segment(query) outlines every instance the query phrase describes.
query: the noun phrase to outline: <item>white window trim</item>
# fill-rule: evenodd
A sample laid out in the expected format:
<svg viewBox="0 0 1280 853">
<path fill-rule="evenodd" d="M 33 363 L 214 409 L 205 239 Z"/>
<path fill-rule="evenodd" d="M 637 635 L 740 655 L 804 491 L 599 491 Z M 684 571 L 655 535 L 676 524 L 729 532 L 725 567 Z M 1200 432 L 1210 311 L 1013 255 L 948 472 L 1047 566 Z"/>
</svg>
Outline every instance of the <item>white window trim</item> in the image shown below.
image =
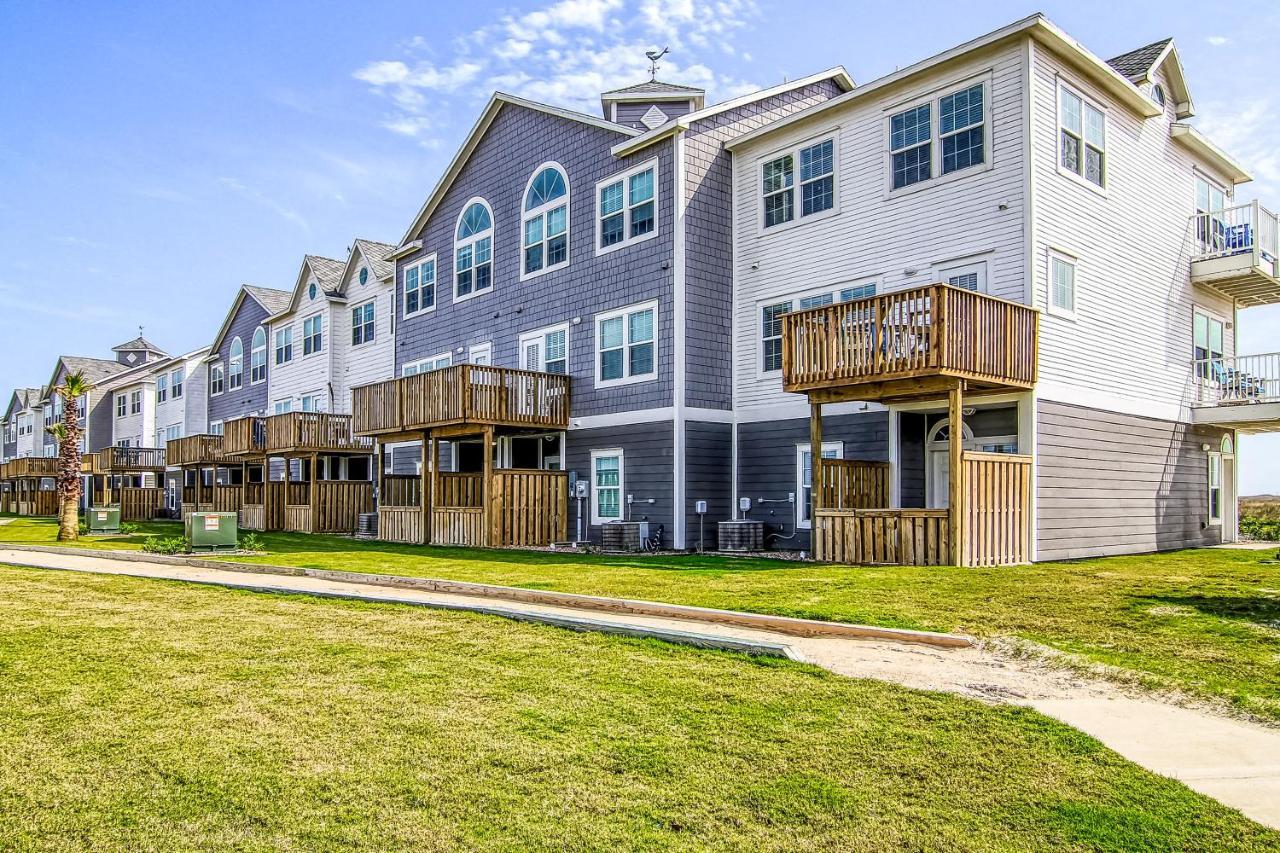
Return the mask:
<svg viewBox="0 0 1280 853">
<path fill-rule="evenodd" d="M 351 343 L 351 349 L 359 349 L 377 341 L 377 315 L 376 296 L 353 306 L 348 306 L 352 316 L 356 310 L 362 311 L 367 306 L 373 306 L 373 319 L 372 324 L 373 332 L 372 336 L 365 339 L 358 343 Z M 354 331 L 354 323 L 351 330 Z"/>
<path fill-rule="evenodd" d="M 451 289 L 453 303 L 467 301 L 493 292 L 496 287 L 496 265 L 497 245 L 496 222 L 491 205 L 484 198 L 476 196 L 465 202 L 454 224 L 453 233 L 453 251 L 451 267 L 454 283 Z M 457 239 L 458 229 L 466 212 L 476 203 L 482 204 L 488 212 L 490 221 L 490 228 L 462 240 Z M 475 276 L 474 245 L 487 236 L 490 240 L 490 287 L 478 291 L 475 287 Z M 457 259 L 459 249 L 468 246 L 473 246 L 472 277 L 472 291 L 460 297 L 457 292 Z"/>
<path fill-rule="evenodd" d="M 523 282 L 568 267 L 570 262 L 572 222 L 571 186 L 566 169 L 557 161 L 547 161 L 538 166 L 529 177 L 524 192 L 520 197 L 521 217 L 520 238 L 518 242 L 518 268 L 520 272 L 519 280 Z M 524 205 L 529 191 L 538 175 L 547 168 L 553 168 L 559 171 L 565 183 L 566 191 L 565 195 L 544 204 L 532 210 L 525 210 Z M 565 206 L 566 240 L 565 260 L 555 265 L 545 265 L 547 239 L 545 219 L 546 214 L 561 205 Z M 531 273 L 524 270 L 524 244 L 525 222 L 538 217 L 544 218 L 543 228 L 544 266 L 540 269 Z"/>
<path fill-rule="evenodd" d="M 467 353 L 467 363 L 472 364 L 476 364 L 476 356 L 483 354 L 488 357 L 487 366 L 493 366 L 493 349 L 492 342 L 486 341 L 469 346 Z"/>
<path fill-rule="evenodd" d="M 292 412 L 292 397 L 288 397 L 273 401 L 273 414 L 287 414 Z"/>
<path fill-rule="evenodd" d="M 267 381 L 270 363 L 269 358 L 271 351 L 271 341 L 267 327 L 259 326 L 255 333 L 255 337 L 258 331 L 262 331 L 264 336 L 263 353 L 263 378 L 256 380 L 253 379 L 253 361 L 254 355 L 259 349 L 253 345 L 253 337 L 251 337 L 251 343 L 249 364 L 250 385 L 252 386 L 264 384 Z"/>
<path fill-rule="evenodd" d="M 802 517 L 803 507 L 805 503 L 802 483 L 803 471 L 803 456 L 805 452 L 810 452 L 811 442 L 796 443 L 795 462 L 795 525 L 797 529 L 812 530 L 812 519 L 804 520 Z M 844 450 L 842 441 L 822 441 L 821 453 L 834 452 L 836 459 L 843 459 Z"/>
<path fill-rule="evenodd" d="M 433 252 L 404 267 L 401 279 L 401 287 L 402 303 L 405 307 L 403 314 L 403 319 L 408 319 L 435 311 L 438 293 L 436 289 L 438 283 L 439 269 L 437 253 Z M 419 306 L 418 310 L 411 312 L 407 311 L 407 297 L 408 293 L 405 287 L 408 270 L 418 268 L 418 278 Z M 423 291 L 422 276 L 422 268 L 429 263 L 431 264 L 432 272 L 432 281 L 431 286 L 432 296 L 431 305 L 423 307 L 421 295 Z"/>
<path fill-rule="evenodd" d="M 170 373 L 169 381 L 170 389 L 170 399 L 173 400 L 184 398 L 186 391 L 186 368 L 180 367 Z M 180 392 L 174 392 L 180 388 Z"/>
<path fill-rule="evenodd" d="M 1055 135 L 1054 158 L 1055 168 L 1059 174 L 1106 198 L 1109 183 L 1111 159 L 1108 153 L 1110 130 L 1110 121 L 1107 108 L 1102 102 L 1085 94 L 1083 88 L 1068 81 L 1060 75 L 1055 75 L 1055 120 L 1053 124 Z M 1082 101 L 1082 134 L 1086 125 L 1084 105 L 1091 106 L 1103 114 L 1104 142 L 1103 149 L 1103 181 L 1101 185 L 1096 184 L 1086 178 L 1083 173 L 1078 174 L 1062 166 L 1062 93 L 1065 88 Z M 1080 154 L 1083 169 L 1086 142 L 1082 136 Z"/>
<path fill-rule="evenodd" d="M 240 337 L 236 336 L 233 340 L 228 352 L 228 367 L 225 377 L 224 383 L 227 390 L 236 390 L 244 386 L 244 356 L 243 343 Z M 231 368 L 235 358 L 230 354 L 238 343 L 239 347 L 239 384 L 232 386 L 231 379 L 233 374 Z"/>
<path fill-rule="evenodd" d="M 947 283 L 948 278 L 973 272 L 978 272 L 978 293 L 987 294 L 990 288 L 989 260 L 986 256 L 962 258 L 946 261 L 933 265 L 936 270 L 936 280 L 942 283 Z"/>
<path fill-rule="evenodd" d="M 210 365 L 208 371 L 207 379 L 210 389 L 210 397 L 222 396 L 226 390 L 226 372 L 224 364 L 219 361 Z M 213 385 L 213 376 L 215 371 L 221 371 L 222 375 L 222 390 L 216 392 L 212 391 Z"/>
<path fill-rule="evenodd" d="M 445 351 L 434 356 L 422 358 L 406 363 L 401 366 L 401 377 L 409 375 L 405 372 L 410 368 L 419 368 L 428 363 L 436 362 L 442 360 L 447 360 L 447 364 L 433 369 L 442 369 L 445 367 L 453 366 L 453 356 L 452 351 Z"/>
<path fill-rule="evenodd" d="M 1222 452 L 1218 451 L 1212 451 L 1207 454 L 1206 469 L 1206 504 L 1207 525 L 1212 526 L 1222 526 L 1224 522 L 1223 504 L 1226 489 L 1223 484 Z M 1214 515 L 1212 496 L 1215 488 L 1213 476 L 1216 464 L 1218 500 L 1217 515 Z"/>
<path fill-rule="evenodd" d="M 625 479 L 625 460 L 623 448 L 592 449 L 590 456 L 590 525 L 596 526 L 615 521 L 625 520 L 626 516 Z M 596 462 L 598 458 L 616 457 L 618 458 L 618 500 L 619 514 L 617 518 L 602 518 L 598 513 Z"/>
<path fill-rule="evenodd" d="M 123 418 L 128 416 L 128 393 L 116 394 L 116 402 L 115 415 L 117 419 Z"/>
<path fill-rule="evenodd" d="M 1080 265 L 1078 257 L 1059 249 L 1050 247 L 1047 252 L 1047 275 L 1046 310 L 1049 314 L 1066 319 L 1075 320 L 1077 316 L 1079 297 L 1079 269 Z M 1070 309 L 1054 305 L 1054 260 L 1069 264 L 1072 269 L 1072 305 Z"/>
<path fill-rule="evenodd" d="M 223 435 L 223 421 L 219 420 L 209 422 L 209 434 L 214 435 Z"/>
<path fill-rule="evenodd" d="M 838 215 L 841 209 L 840 175 L 841 171 L 841 126 L 837 125 L 824 132 L 809 136 L 804 140 L 757 159 L 755 166 L 755 195 L 758 208 L 757 223 L 757 237 L 783 232 L 807 223 L 818 221 Z M 833 144 L 833 203 L 831 208 L 807 216 L 802 213 L 802 200 L 800 174 L 800 150 L 828 141 L 829 138 Z M 766 227 L 765 218 L 764 194 L 761 185 L 764 164 L 788 154 L 792 155 L 795 178 L 792 189 L 794 193 L 793 200 L 795 216 L 788 222 Z"/>
<path fill-rule="evenodd" d="M 525 363 L 525 351 L 528 344 L 537 341 L 540 345 L 540 366 L 536 369 L 541 372 L 545 372 L 546 358 L 546 349 L 545 340 L 546 336 L 558 331 L 563 331 L 565 336 L 565 359 L 566 365 L 565 376 L 570 375 L 570 344 L 571 334 L 569 321 L 521 333 L 518 338 L 517 345 L 518 349 L 517 362 L 518 367 L 522 369 L 531 370 Z"/>
<path fill-rule="evenodd" d="M 323 354 L 325 350 L 325 333 L 324 312 L 321 311 L 304 318 L 301 327 L 303 331 L 302 340 L 303 352 L 300 358 L 305 359 L 315 356 Z M 309 336 L 306 330 L 308 321 L 319 319 L 320 329 L 320 347 L 309 353 L 306 352 L 306 347 Z"/>
<path fill-rule="evenodd" d="M 272 343 L 272 363 L 276 366 L 282 367 L 293 362 L 295 355 L 294 351 L 293 332 L 294 327 L 290 324 L 273 330 Z M 280 344 L 280 335 L 287 335 L 288 357 L 282 361 L 278 360 L 279 353 L 282 348 Z"/>
<path fill-rule="evenodd" d="M 758 299 L 755 306 L 754 321 L 754 344 L 755 352 L 754 363 L 755 375 L 758 380 L 774 380 L 782 374 L 781 368 L 774 370 L 765 370 L 763 366 L 763 311 L 765 307 L 782 302 L 791 302 L 793 306 L 792 311 L 806 310 L 798 307 L 798 303 L 802 300 L 831 293 L 833 304 L 841 304 L 840 293 L 845 290 L 872 285 L 876 288 L 876 296 L 881 294 L 881 277 L 875 276 L 844 281 L 831 286 L 817 288 L 796 293 L 782 294 Z"/>
<path fill-rule="evenodd" d="M 318 390 L 299 395 L 299 407 L 298 411 L 309 413 L 323 413 L 326 400 L 324 393 Z M 306 406 L 308 400 L 314 400 L 313 408 L 309 409 Z"/>
<path fill-rule="evenodd" d="M 658 377 L 659 367 L 660 316 L 658 299 L 596 314 L 594 320 L 594 387 L 599 389 L 655 381 Z M 602 379 L 601 374 L 600 358 L 601 326 L 607 320 L 619 317 L 623 317 L 624 351 L 624 368 L 628 365 L 629 325 L 625 316 L 645 310 L 653 310 L 653 370 L 645 374 L 627 375 L 617 379 Z"/>
<path fill-rule="evenodd" d="M 993 73 L 989 70 L 936 87 L 930 93 L 896 103 L 884 109 L 882 118 L 883 182 L 883 199 L 895 198 L 921 191 L 992 170 L 995 165 L 993 137 L 993 112 L 992 107 Z M 942 175 L 942 135 L 938 106 L 942 98 L 980 83 L 984 86 L 983 107 L 984 163 Z M 921 106 L 930 103 L 930 155 L 931 177 L 897 189 L 893 189 L 893 158 L 891 128 L 893 115 Z"/>
<path fill-rule="evenodd" d="M 660 174 L 658 158 L 655 157 L 620 173 L 615 174 L 596 183 L 593 190 L 594 244 L 596 256 L 607 254 L 655 237 L 660 233 Z M 628 199 L 630 177 L 652 168 L 654 175 L 653 186 L 654 228 L 646 234 L 636 237 L 630 237 L 630 221 Z M 618 183 L 620 180 L 623 184 L 624 237 L 620 242 L 607 247 L 601 247 L 602 225 L 599 194 L 602 187 Z"/>
</svg>

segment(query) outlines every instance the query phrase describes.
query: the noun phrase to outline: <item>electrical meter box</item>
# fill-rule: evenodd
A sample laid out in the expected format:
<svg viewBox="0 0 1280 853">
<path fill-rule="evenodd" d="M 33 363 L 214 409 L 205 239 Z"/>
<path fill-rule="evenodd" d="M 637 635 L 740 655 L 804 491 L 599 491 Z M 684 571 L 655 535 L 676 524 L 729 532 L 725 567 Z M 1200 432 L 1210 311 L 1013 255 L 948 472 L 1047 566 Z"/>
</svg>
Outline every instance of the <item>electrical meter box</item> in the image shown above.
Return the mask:
<svg viewBox="0 0 1280 853">
<path fill-rule="evenodd" d="M 215 551 L 220 549 L 235 550 L 238 546 L 238 531 L 237 514 L 233 512 L 194 512 L 187 516 L 185 524 L 185 534 L 192 551 L 202 550 Z"/>
<path fill-rule="evenodd" d="M 119 507 L 95 507 L 90 509 L 87 515 L 87 525 L 90 533 L 120 533 L 121 511 Z"/>
</svg>

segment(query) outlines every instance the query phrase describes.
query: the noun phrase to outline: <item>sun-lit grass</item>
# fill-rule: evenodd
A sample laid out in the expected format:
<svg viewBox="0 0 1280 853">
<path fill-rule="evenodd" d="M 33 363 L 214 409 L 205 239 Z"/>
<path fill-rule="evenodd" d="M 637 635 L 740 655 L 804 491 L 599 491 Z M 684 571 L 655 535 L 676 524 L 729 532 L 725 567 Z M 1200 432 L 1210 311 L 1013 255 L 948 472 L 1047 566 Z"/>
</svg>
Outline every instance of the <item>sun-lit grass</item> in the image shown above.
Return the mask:
<svg viewBox="0 0 1280 853">
<path fill-rule="evenodd" d="M 247 561 L 350 571 L 444 578 L 901 627 L 972 633 L 984 637 L 1019 637 L 1125 670 L 1151 685 L 1228 703 L 1257 716 L 1280 721 L 1280 565 L 1269 565 L 1270 552 L 1203 550 L 992 569 L 827 566 L 793 561 L 687 556 L 636 557 L 403 546 L 335 537 L 264 533 L 267 554 Z M 0 541 L 53 541 L 52 521 L 20 519 L 0 528 Z"/>
<path fill-rule="evenodd" d="M 408 607 L 257 594 L 149 580 L 0 567 L 0 849 L 368 849 L 1083 850 L 1276 850 L 1280 838 L 1177 783 L 1142 771 L 1086 736 L 1030 711 L 838 677 L 812 667 Z"/>
</svg>

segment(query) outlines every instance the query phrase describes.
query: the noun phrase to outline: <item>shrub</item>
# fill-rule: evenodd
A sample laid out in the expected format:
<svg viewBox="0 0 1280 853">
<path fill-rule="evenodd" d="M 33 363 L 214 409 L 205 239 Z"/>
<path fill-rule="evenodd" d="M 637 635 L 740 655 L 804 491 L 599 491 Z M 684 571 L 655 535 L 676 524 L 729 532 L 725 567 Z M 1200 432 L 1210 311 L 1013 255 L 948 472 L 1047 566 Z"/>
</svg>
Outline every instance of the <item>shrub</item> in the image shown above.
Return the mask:
<svg viewBox="0 0 1280 853">
<path fill-rule="evenodd" d="M 166 555 L 173 555 L 185 553 L 188 545 L 183 537 L 150 537 L 142 544 L 142 550 L 148 553 Z"/>
<path fill-rule="evenodd" d="M 78 525 L 78 536 L 88 536 L 90 533 L 89 527 L 86 521 L 81 520 Z"/>
<path fill-rule="evenodd" d="M 135 535 L 139 530 L 139 526 L 132 523 L 123 522 L 120 526 L 120 533 L 124 535 Z"/>
<path fill-rule="evenodd" d="M 255 533 L 247 533 L 240 537 L 239 543 L 241 550 L 258 552 L 265 551 L 265 546 L 261 538 Z"/>
<path fill-rule="evenodd" d="M 1240 519 L 1239 528 L 1241 535 L 1254 540 L 1265 541 L 1280 541 L 1280 520 L 1267 519 L 1251 516 Z"/>
</svg>

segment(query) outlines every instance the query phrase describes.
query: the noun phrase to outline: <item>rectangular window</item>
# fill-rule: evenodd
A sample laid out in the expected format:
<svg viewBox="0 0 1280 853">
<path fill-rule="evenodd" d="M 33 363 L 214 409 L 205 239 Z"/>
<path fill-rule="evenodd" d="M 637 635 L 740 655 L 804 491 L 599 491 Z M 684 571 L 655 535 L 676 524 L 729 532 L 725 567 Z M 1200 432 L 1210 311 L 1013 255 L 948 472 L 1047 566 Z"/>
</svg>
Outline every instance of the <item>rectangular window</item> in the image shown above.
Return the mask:
<svg viewBox="0 0 1280 853">
<path fill-rule="evenodd" d="M 1102 110 L 1065 86 L 1059 86 L 1059 113 L 1060 123 L 1059 164 L 1062 169 L 1083 178 L 1100 187 L 1105 186 L 1106 174 L 1105 149 L 1105 115 Z"/>
<path fill-rule="evenodd" d="M 467 363 L 475 365 L 486 366 L 491 366 L 493 362 L 492 355 L 492 345 L 490 341 L 470 346 L 467 352 Z"/>
<path fill-rule="evenodd" d="M 982 83 L 941 98 L 939 105 L 939 116 L 942 153 L 942 175 L 984 162 L 984 92 Z"/>
<path fill-rule="evenodd" d="M 276 415 L 290 413 L 292 410 L 292 398 L 285 398 L 274 402 L 273 408 Z"/>
<path fill-rule="evenodd" d="M 292 325 L 275 331 L 275 364 L 282 365 L 291 362 L 293 358 L 293 342 Z"/>
<path fill-rule="evenodd" d="M 1227 377 L 1223 364 L 1224 354 L 1224 321 L 1196 310 L 1193 314 L 1193 353 L 1196 375 L 1203 380 L 1221 381 Z"/>
<path fill-rule="evenodd" d="M 304 350 L 304 356 L 323 351 L 323 343 L 322 315 L 316 315 L 305 319 L 303 324 Z"/>
<path fill-rule="evenodd" d="M 987 265 L 985 261 L 973 263 L 963 264 L 939 269 L 938 274 L 939 280 L 956 287 L 974 292 L 987 293 Z"/>
<path fill-rule="evenodd" d="M 184 392 L 185 368 L 179 368 L 171 373 L 170 381 L 171 397 L 176 400 L 182 397 Z"/>
<path fill-rule="evenodd" d="M 1208 456 L 1208 522 L 1212 525 L 1222 524 L 1223 519 L 1222 496 L 1222 483 L 1221 454 L 1211 452 Z"/>
<path fill-rule="evenodd" d="M 591 503 L 591 524 L 596 525 L 623 518 L 622 499 L 624 485 L 623 452 L 620 448 L 607 450 L 595 450 L 591 452 L 593 496 Z"/>
<path fill-rule="evenodd" d="M 796 527 L 804 529 L 812 528 L 811 514 L 812 508 L 812 460 L 811 443 L 797 445 Z M 822 459 L 837 459 L 843 456 L 843 442 L 824 442 L 822 446 Z"/>
<path fill-rule="evenodd" d="M 888 122 L 890 189 L 896 190 L 987 163 L 988 134 L 986 82 L 971 84 L 890 115 Z"/>
<path fill-rule="evenodd" d="M 375 335 L 375 303 L 372 301 L 352 309 L 352 345 L 356 346 L 374 341 Z"/>
<path fill-rule="evenodd" d="M 168 398 L 168 378 L 165 374 L 156 378 L 156 399 L 157 403 L 164 403 Z"/>
<path fill-rule="evenodd" d="M 597 253 L 626 245 L 656 234 L 656 161 L 650 161 L 620 176 L 597 184 Z"/>
<path fill-rule="evenodd" d="M 402 365 L 402 376 L 406 377 L 421 374 L 448 367 L 452 365 L 452 353 L 444 353 L 437 356 L 422 359 Z"/>
<path fill-rule="evenodd" d="M 781 371 L 783 358 L 782 316 L 794 310 L 802 310 L 871 297 L 876 294 L 877 286 L 875 281 L 853 284 L 776 302 L 761 305 L 761 372 L 766 373 Z"/>
<path fill-rule="evenodd" d="M 596 328 L 597 346 L 597 372 L 596 383 L 597 387 L 656 379 L 656 302 L 647 305 L 623 309 L 597 316 Z"/>
<path fill-rule="evenodd" d="M 223 393 L 224 389 L 225 376 L 223 364 L 215 364 L 210 366 L 209 371 L 209 387 L 211 395 L 218 395 Z"/>
<path fill-rule="evenodd" d="M 485 237 L 460 247 L 456 250 L 455 265 L 455 300 L 482 292 L 492 287 L 492 237 Z"/>
<path fill-rule="evenodd" d="M 404 314 L 406 318 L 434 308 L 434 301 L 436 278 L 436 258 L 434 254 L 415 265 L 406 268 L 404 272 Z"/>
<path fill-rule="evenodd" d="M 1205 213 L 1223 211 L 1227 207 L 1228 194 L 1222 187 L 1197 174 L 1195 177 L 1196 213 Z"/>
<path fill-rule="evenodd" d="M 794 217 L 794 157 L 788 154 L 767 162 L 763 165 L 762 183 L 764 222 L 766 228 L 791 221 Z"/>
<path fill-rule="evenodd" d="M 1076 277 L 1076 263 L 1064 255 L 1050 254 L 1050 263 L 1049 307 L 1052 313 L 1075 314 Z"/>
<path fill-rule="evenodd" d="M 324 411 L 324 403 L 322 394 L 308 394 L 301 397 L 301 403 L 302 411 L 315 413 Z"/>
<path fill-rule="evenodd" d="M 127 395 L 121 394 L 116 396 L 116 415 L 119 419 L 125 417 L 127 413 Z"/>
<path fill-rule="evenodd" d="M 932 178 L 931 119 L 931 104 L 925 104 L 891 116 L 890 123 L 890 149 L 892 160 L 892 188 L 897 189 Z"/>
<path fill-rule="evenodd" d="M 224 434 L 223 423 L 222 421 L 212 421 L 209 425 L 209 434 L 212 435 L 221 436 Z"/>
<path fill-rule="evenodd" d="M 130 414 L 139 414 L 142 410 L 142 404 L 143 394 L 141 390 L 135 390 L 130 393 Z"/>
<path fill-rule="evenodd" d="M 800 195 L 798 209 L 801 218 L 833 209 L 835 198 L 834 170 L 835 162 L 834 138 L 795 148 L 766 161 L 761 166 L 761 189 L 765 228 L 793 221 L 796 217 L 797 206 L 796 193 L 796 166 L 798 162 Z"/>
<path fill-rule="evenodd" d="M 521 366 L 528 370 L 560 374 L 567 374 L 567 355 L 568 325 L 562 325 L 554 328 L 525 334 L 520 337 L 519 342 Z"/>
</svg>

